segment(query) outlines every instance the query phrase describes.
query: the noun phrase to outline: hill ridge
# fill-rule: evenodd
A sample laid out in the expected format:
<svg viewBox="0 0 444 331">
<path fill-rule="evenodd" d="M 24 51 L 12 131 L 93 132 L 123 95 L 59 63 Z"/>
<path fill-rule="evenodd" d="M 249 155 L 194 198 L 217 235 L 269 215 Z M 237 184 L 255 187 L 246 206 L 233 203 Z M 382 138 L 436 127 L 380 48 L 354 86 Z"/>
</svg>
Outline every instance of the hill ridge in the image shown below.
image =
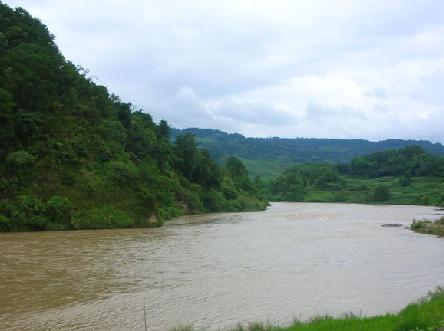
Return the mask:
<svg viewBox="0 0 444 331">
<path fill-rule="evenodd" d="M 172 129 L 171 133 L 173 139 L 181 134 L 190 133 L 194 135 L 199 146 L 208 150 L 212 156 L 222 163 L 227 156 L 236 156 L 244 161 L 252 175 L 266 178 L 273 177 L 293 164 L 309 162 L 320 163 L 346 163 L 356 157 L 386 150 L 403 148 L 412 145 L 416 145 L 433 154 L 444 155 L 444 146 L 440 143 L 434 143 L 425 140 L 403 139 L 388 139 L 375 142 L 364 139 L 292 138 L 280 138 L 276 137 L 260 138 L 246 137 L 237 133 L 227 133 L 221 130 L 214 129 L 188 128 L 186 129 Z"/>
</svg>

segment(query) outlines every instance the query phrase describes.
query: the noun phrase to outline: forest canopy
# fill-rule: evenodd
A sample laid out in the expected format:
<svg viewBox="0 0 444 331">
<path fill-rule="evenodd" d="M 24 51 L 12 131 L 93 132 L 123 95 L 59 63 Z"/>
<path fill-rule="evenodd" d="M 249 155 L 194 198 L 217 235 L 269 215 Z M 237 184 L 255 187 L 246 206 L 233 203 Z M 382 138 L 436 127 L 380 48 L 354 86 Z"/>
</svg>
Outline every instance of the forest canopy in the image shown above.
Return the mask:
<svg viewBox="0 0 444 331">
<path fill-rule="evenodd" d="M 98 85 L 87 75 L 87 71 L 65 59 L 54 42 L 54 37 L 38 19 L 32 17 L 22 8 L 13 9 L 0 3 L 0 141 L 0 230 L 6 231 L 158 226 L 166 219 L 186 213 L 264 209 L 267 203 L 259 197 L 258 191 L 246 172 L 234 177 L 224 165 L 217 165 L 207 151 L 198 148 L 192 136 L 185 134 L 172 141 L 167 121 L 154 122 L 151 116 L 109 92 L 106 87 Z"/>
</svg>

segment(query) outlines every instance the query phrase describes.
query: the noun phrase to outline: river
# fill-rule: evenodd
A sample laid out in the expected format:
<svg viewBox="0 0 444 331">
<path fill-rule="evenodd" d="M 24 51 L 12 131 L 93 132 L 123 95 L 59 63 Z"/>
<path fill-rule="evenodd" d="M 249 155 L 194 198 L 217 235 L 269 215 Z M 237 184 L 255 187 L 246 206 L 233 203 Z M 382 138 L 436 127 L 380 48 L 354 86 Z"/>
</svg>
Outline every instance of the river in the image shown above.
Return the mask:
<svg viewBox="0 0 444 331">
<path fill-rule="evenodd" d="M 433 236 L 417 234 L 405 228 L 413 218 L 436 218 L 442 212 L 433 207 L 411 206 L 376 206 L 351 204 L 295 203 L 275 203 L 264 212 L 214 214 L 182 217 L 169 222 L 162 228 L 0 234 L 0 330 L 144 330 L 144 309 L 149 330 L 168 330 L 172 327 L 190 325 L 211 330 L 225 329 L 240 323 L 255 321 L 288 324 L 293 318 L 304 319 L 321 314 L 339 315 L 350 312 L 365 315 L 395 312 L 440 285 L 444 285 L 444 240 Z M 380 227 L 385 223 L 399 223 L 405 226 L 392 228 Z"/>
</svg>

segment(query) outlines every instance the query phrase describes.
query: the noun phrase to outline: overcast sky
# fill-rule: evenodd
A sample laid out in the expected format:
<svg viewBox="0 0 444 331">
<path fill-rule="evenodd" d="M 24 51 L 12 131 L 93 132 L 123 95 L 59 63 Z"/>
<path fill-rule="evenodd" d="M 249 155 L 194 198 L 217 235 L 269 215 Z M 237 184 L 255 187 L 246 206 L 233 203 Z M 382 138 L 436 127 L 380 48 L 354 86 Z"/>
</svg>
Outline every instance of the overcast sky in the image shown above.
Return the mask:
<svg viewBox="0 0 444 331">
<path fill-rule="evenodd" d="M 191 127 L 213 128 L 255 136 L 347 138 L 366 138 L 372 140 L 391 138 L 413 138 L 444 142 L 444 1 L 439 0 L 295 1 L 190 0 L 186 1 L 108 0 L 11 0 L 4 2 L 12 6 L 21 6 L 42 20 L 56 37 L 56 41 L 66 58 L 88 69 L 98 84 L 105 85 L 113 92 L 153 115 L 156 120 L 165 119 L 173 126 L 180 128 Z"/>
</svg>

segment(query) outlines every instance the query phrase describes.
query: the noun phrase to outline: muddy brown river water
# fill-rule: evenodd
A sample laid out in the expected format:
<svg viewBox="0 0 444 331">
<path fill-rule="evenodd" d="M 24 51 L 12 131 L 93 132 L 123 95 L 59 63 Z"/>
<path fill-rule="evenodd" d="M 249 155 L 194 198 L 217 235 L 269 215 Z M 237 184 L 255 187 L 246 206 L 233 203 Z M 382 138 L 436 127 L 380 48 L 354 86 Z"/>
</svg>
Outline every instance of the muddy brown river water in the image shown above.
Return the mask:
<svg viewBox="0 0 444 331">
<path fill-rule="evenodd" d="M 266 212 L 219 214 L 182 217 L 169 222 L 164 228 L 0 234 L 0 330 L 144 330 L 144 306 L 149 330 L 168 330 L 173 327 L 187 325 L 213 330 L 226 329 L 240 323 L 255 321 L 288 324 L 295 318 L 304 319 L 321 314 L 338 315 L 351 312 L 366 315 L 395 312 L 440 285 L 444 285 L 444 239 L 414 233 L 404 227 L 380 227 L 385 223 L 397 223 L 408 226 L 413 218 L 437 218 L 442 212 L 432 207 L 410 206 L 376 206 L 344 204 L 300 203 L 274 203 Z"/>
</svg>

